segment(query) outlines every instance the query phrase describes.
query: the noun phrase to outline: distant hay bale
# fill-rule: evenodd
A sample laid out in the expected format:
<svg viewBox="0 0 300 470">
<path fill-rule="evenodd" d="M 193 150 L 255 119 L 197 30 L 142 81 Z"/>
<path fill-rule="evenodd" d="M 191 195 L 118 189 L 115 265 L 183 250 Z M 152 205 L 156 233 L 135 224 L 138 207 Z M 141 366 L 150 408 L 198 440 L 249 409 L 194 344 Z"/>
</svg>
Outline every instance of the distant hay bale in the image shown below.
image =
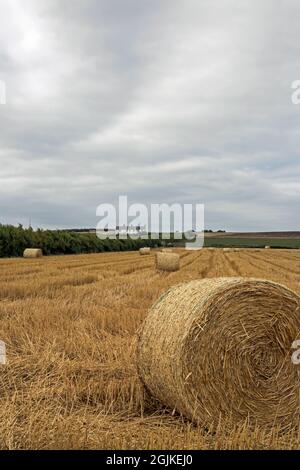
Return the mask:
<svg viewBox="0 0 300 470">
<path fill-rule="evenodd" d="M 231 248 L 223 248 L 224 253 L 225 252 L 228 252 L 235 251 Z"/>
<path fill-rule="evenodd" d="M 269 246 L 265 246 L 265 249 L 271 249 L 271 247 Z"/>
<path fill-rule="evenodd" d="M 298 424 L 300 415 L 300 380 L 299 367 L 291 362 L 291 346 L 295 339 L 300 339 L 300 298 L 297 294 L 278 284 L 269 281 L 243 278 L 217 278 L 197 280 L 171 288 L 153 305 L 139 333 L 137 354 L 139 375 L 147 390 L 165 405 L 200 425 L 215 429 L 221 418 L 235 423 L 243 422 L 252 427 L 259 425 L 269 429 L 276 425 L 284 431 Z"/>
<path fill-rule="evenodd" d="M 39 258 L 43 256 L 43 253 L 41 249 L 37 249 L 27 248 L 29 249 L 25 249 L 23 255 L 24 258 Z"/>
<path fill-rule="evenodd" d="M 207 249 L 212 251 L 216 249 L 213 247 L 207 247 L 209 248 Z"/>
<path fill-rule="evenodd" d="M 156 269 L 164 271 L 170 271 L 168 272 L 177 271 L 180 269 L 180 257 L 178 254 L 172 253 L 157 253 L 156 256 Z"/>
<path fill-rule="evenodd" d="M 150 247 L 142 247 L 144 248 L 140 248 L 139 253 L 140 251 L 140 255 L 150 255 L 151 249 L 150 251 Z"/>
</svg>

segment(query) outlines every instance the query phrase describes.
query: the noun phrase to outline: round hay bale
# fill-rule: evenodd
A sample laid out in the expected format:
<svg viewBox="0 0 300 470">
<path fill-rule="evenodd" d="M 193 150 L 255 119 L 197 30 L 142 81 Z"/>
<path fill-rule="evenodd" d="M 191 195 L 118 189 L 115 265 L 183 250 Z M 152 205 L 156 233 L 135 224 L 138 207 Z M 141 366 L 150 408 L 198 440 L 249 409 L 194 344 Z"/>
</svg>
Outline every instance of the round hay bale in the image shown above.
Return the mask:
<svg viewBox="0 0 300 470">
<path fill-rule="evenodd" d="M 271 249 L 271 247 L 269 246 L 265 246 L 265 249 Z"/>
<path fill-rule="evenodd" d="M 225 252 L 228 252 L 235 251 L 231 248 L 223 248 L 224 253 Z"/>
<path fill-rule="evenodd" d="M 170 271 L 168 272 L 178 271 L 180 268 L 180 257 L 178 254 L 172 253 L 157 253 L 156 256 L 156 269 L 164 271 Z"/>
<path fill-rule="evenodd" d="M 37 249 L 27 248 L 29 249 L 25 249 L 23 255 L 24 258 L 39 258 L 43 256 L 43 253 L 41 249 Z"/>
<path fill-rule="evenodd" d="M 150 251 L 150 247 L 143 247 L 142 249 L 141 247 L 139 251 L 140 255 L 150 255 L 151 249 Z"/>
<path fill-rule="evenodd" d="M 236 423 L 247 420 L 249 426 L 260 425 L 268 429 L 277 424 L 282 430 L 298 424 L 300 415 L 299 368 L 291 362 L 291 346 L 295 339 L 300 339 L 300 296 L 279 284 L 264 280 L 241 278 L 217 278 L 192 281 L 169 289 L 152 307 L 139 334 L 138 347 L 138 367 L 139 375 L 147 390 L 164 404 L 198 424 L 215 428 L 221 418 Z"/>
</svg>

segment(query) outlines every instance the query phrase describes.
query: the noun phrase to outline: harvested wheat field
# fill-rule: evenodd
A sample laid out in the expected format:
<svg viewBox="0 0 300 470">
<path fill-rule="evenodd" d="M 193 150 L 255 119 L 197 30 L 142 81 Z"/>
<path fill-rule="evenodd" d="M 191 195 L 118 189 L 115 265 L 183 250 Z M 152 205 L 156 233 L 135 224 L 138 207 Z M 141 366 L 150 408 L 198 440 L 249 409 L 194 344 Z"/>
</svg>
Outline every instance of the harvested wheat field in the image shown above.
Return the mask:
<svg viewBox="0 0 300 470">
<path fill-rule="evenodd" d="M 246 421 L 231 428 L 221 421 L 214 430 L 195 425 L 148 396 L 138 378 L 136 355 L 137 334 L 150 307 L 167 289 L 185 281 L 224 276 L 261 278 L 283 284 L 300 295 L 300 252 L 296 250 L 274 250 L 227 252 L 216 250 L 187 251 L 174 249 L 180 256 L 181 270 L 176 272 L 160 272 L 155 269 L 155 251 L 146 257 L 141 257 L 139 252 L 114 253 L 31 259 L 0 259 L 0 339 L 7 344 L 7 365 L 2 365 L 0 377 L 0 449 L 222 449 L 241 449 L 300 448 L 300 430 L 279 433 L 277 428 L 265 429 L 257 427 L 251 431 Z"/>
</svg>

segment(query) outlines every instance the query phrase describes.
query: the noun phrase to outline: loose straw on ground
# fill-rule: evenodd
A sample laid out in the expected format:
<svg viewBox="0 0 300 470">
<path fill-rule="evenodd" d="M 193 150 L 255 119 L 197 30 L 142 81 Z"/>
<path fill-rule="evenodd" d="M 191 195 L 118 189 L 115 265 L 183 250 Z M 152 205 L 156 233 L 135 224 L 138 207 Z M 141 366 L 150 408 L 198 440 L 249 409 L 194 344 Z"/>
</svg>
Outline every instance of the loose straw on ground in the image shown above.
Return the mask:
<svg viewBox="0 0 300 470">
<path fill-rule="evenodd" d="M 277 424 L 283 431 L 299 423 L 300 405 L 300 368 L 291 362 L 291 345 L 295 339 L 300 339 L 300 299 L 297 294 L 278 284 L 263 280 L 236 278 L 216 278 L 199 280 L 173 287 L 159 299 L 151 309 L 139 334 L 138 349 L 138 374 L 149 392 L 172 410 L 176 410 L 183 415 L 198 424 L 215 428 L 221 418 L 231 419 L 235 423 L 246 420 L 250 426 L 259 425 L 268 429 Z"/>
</svg>

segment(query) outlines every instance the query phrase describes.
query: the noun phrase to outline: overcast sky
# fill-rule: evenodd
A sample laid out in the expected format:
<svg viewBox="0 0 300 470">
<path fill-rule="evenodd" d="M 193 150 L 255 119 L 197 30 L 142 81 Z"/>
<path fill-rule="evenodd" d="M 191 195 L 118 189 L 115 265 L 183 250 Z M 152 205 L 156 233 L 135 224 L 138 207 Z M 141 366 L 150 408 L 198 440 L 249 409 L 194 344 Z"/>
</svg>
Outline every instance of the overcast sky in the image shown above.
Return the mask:
<svg viewBox="0 0 300 470">
<path fill-rule="evenodd" d="M 300 0 L 4 0 L 0 0 L 0 79 L 6 83 L 6 105 L 0 105 L 0 222 L 27 225 L 30 216 L 34 227 L 92 227 L 97 224 L 96 207 L 101 203 L 116 203 L 119 195 L 127 194 L 131 203 L 205 203 L 206 228 L 233 230 L 300 230 L 299 210 L 300 206 L 300 105 L 293 105 L 291 99 L 291 83 L 300 78 L 300 54 L 299 50 Z"/>
</svg>

